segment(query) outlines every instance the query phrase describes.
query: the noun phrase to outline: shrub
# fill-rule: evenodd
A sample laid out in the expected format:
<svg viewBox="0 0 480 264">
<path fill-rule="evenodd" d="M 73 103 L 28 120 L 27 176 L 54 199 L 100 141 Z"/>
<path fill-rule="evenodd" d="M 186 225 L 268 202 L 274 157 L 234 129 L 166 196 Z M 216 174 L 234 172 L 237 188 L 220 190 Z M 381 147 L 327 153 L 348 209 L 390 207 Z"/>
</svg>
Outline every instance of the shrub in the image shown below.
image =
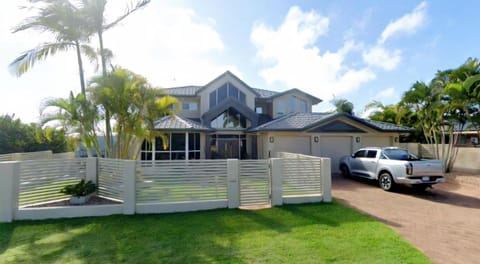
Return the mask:
<svg viewBox="0 0 480 264">
<path fill-rule="evenodd" d="M 97 186 L 90 180 L 86 182 L 83 178 L 79 183 L 75 184 L 71 184 L 64 187 L 60 190 L 60 192 L 65 194 L 79 197 L 80 196 L 86 196 L 90 194 L 95 192 L 97 188 Z"/>
</svg>

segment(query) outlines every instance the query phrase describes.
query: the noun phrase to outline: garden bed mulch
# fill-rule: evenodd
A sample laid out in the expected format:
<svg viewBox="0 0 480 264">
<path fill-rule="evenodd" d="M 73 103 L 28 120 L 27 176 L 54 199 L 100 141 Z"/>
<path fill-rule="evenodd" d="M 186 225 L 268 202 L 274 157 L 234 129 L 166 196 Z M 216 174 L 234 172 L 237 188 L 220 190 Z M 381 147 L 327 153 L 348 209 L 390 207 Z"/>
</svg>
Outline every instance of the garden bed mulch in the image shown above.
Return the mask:
<svg viewBox="0 0 480 264">
<path fill-rule="evenodd" d="M 106 198 L 97 196 L 91 196 L 88 202 L 82 205 L 76 205 L 70 204 L 70 203 L 68 198 L 64 200 L 57 201 L 39 204 L 27 206 L 24 207 L 26 208 L 32 208 L 47 207 L 68 206 L 81 206 L 98 205 L 117 204 L 121 204 L 121 202 L 120 202 Z"/>
</svg>

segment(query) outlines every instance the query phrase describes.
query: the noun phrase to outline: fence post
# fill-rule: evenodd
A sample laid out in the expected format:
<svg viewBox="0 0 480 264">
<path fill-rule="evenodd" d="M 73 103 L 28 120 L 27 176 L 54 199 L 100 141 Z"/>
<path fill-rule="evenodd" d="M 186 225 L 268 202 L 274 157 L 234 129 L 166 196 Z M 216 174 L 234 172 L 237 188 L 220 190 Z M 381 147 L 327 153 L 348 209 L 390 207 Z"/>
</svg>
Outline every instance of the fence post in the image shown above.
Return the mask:
<svg viewBox="0 0 480 264">
<path fill-rule="evenodd" d="M 240 194 L 239 171 L 239 160 L 235 159 L 227 159 L 227 168 L 228 190 L 228 208 L 238 208 L 240 205 Z"/>
<path fill-rule="evenodd" d="M 326 202 L 330 202 L 332 201 L 331 188 L 331 162 L 330 158 L 322 158 L 320 159 L 321 171 L 322 191 L 323 201 Z"/>
<path fill-rule="evenodd" d="M 97 158 L 95 157 L 88 157 L 86 161 L 86 181 L 88 181 L 90 180 L 97 185 L 98 185 L 97 168 Z"/>
<path fill-rule="evenodd" d="M 135 214 L 136 198 L 136 168 L 137 160 L 124 160 L 124 172 L 123 183 L 124 187 L 123 194 L 123 213 L 127 215 Z"/>
<path fill-rule="evenodd" d="M 18 161 L 12 161 L 10 162 L 1 162 L 0 165 L 0 222 L 11 222 L 14 218 L 14 211 L 18 208 L 19 178 L 20 166 Z"/>
<path fill-rule="evenodd" d="M 272 206 L 279 206 L 283 204 L 282 191 L 282 184 L 283 178 L 282 165 L 283 159 L 277 158 L 271 158 L 270 161 L 271 183 L 271 200 Z"/>
</svg>

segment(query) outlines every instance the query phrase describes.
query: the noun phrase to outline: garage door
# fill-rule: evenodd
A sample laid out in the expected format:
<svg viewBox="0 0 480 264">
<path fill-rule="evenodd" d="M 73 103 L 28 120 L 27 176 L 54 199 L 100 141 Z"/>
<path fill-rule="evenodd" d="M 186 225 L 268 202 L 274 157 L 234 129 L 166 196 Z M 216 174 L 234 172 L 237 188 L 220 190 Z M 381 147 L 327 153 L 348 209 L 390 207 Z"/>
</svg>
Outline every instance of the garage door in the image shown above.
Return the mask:
<svg viewBox="0 0 480 264">
<path fill-rule="evenodd" d="M 380 147 L 391 146 L 391 142 L 390 137 L 388 137 L 382 136 L 384 137 L 379 136 L 377 137 L 371 136 L 369 137 L 362 137 L 362 146 L 365 147 Z"/>
<path fill-rule="evenodd" d="M 320 153 L 322 157 L 331 157 L 331 171 L 335 173 L 339 173 L 339 159 L 344 156 L 353 154 L 351 149 L 352 145 L 352 137 L 348 137 L 344 136 L 345 137 L 337 136 L 333 137 L 320 136 Z"/>
<path fill-rule="evenodd" d="M 310 137 L 305 137 L 285 136 L 276 136 L 275 139 L 275 155 L 272 157 L 277 157 L 276 153 L 281 152 L 299 153 L 300 154 L 310 155 L 311 154 L 310 149 Z"/>
</svg>

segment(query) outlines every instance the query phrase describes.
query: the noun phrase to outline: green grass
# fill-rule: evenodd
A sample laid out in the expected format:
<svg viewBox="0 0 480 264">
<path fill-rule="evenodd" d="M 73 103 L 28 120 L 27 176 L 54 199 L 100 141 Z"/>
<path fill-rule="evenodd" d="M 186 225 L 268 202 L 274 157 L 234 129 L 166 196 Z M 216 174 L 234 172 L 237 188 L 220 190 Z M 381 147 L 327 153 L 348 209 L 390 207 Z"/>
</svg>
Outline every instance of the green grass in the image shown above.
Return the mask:
<svg viewBox="0 0 480 264">
<path fill-rule="evenodd" d="M 410 245 L 385 225 L 342 205 L 335 203 L 327 204 L 292 205 L 258 211 L 218 210 L 199 212 L 155 215 L 114 216 L 98 218 L 85 218 L 42 221 L 22 221 L 9 224 L 0 224 L 0 263 L 250 263 L 430 263 L 426 256 Z"/>
</svg>

